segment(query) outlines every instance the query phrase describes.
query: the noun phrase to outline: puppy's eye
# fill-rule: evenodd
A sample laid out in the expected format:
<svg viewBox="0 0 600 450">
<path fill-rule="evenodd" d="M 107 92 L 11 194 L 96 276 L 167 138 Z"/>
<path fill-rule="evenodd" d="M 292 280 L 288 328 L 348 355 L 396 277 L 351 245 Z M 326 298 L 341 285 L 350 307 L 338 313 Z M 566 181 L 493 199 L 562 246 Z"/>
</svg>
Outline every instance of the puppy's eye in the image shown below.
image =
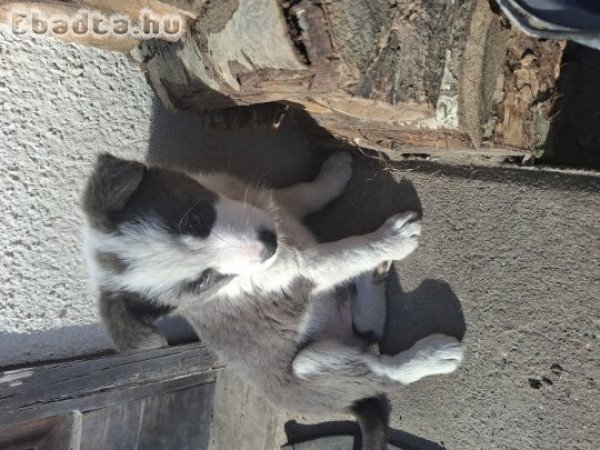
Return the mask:
<svg viewBox="0 0 600 450">
<path fill-rule="evenodd" d="M 182 292 L 198 295 L 202 293 L 205 293 L 211 289 L 216 288 L 216 289 L 228 283 L 233 277 L 232 275 L 224 275 L 207 268 L 194 280 L 184 284 L 182 287 Z"/>
<path fill-rule="evenodd" d="M 194 214 L 189 217 L 188 222 L 188 229 L 191 231 L 203 229 L 202 228 L 204 225 L 202 218 L 196 214 Z"/>
<path fill-rule="evenodd" d="M 197 282 L 197 289 L 201 290 L 207 288 L 211 282 L 212 276 L 213 275 L 212 271 L 208 270 L 205 270 L 201 275 Z"/>
<path fill-rule="evenodd" d="M 185 231 L 189 234 L 201 237 L 207 236 L 210 232 L 211 226 L 204 221 L 202 217 L 196 214 L 191 214 L 188 218 Z"/>
<path fill-rule="evenodd" d="M 188 214 L 183 231 L 187 234 L 199 237 L 207 237 L 210 233 L 216 218 L 216 213 L 212 205 L 195 205 Z"/>
</svg>

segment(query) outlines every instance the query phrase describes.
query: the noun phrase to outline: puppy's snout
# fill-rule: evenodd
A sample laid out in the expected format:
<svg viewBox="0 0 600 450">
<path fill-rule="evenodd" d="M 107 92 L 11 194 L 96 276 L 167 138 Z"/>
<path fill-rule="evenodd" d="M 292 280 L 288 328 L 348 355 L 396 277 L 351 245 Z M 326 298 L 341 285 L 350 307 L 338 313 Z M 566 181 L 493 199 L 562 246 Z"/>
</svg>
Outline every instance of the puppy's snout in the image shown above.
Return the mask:
<svg viewBox="0 0 600 450">
<path fill-rule="evenodd" d="M 261 252 L 261 257 L 262 261 L 265 261 L 272 257 L 275 253 L 278 245 L 277 240 L 277 235 L 273 231 L 265 229 L 261 229 L 258 236 L 260 241 L 263 245 L 263 249 Z"/>
</svg>

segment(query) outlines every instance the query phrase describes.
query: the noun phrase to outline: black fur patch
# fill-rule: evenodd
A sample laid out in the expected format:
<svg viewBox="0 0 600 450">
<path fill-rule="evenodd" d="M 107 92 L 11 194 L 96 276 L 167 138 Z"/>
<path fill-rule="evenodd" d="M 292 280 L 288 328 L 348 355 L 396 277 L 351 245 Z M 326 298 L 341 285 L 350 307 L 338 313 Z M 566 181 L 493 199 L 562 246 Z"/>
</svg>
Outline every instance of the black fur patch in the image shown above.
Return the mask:
<svg viewBox="0 0 600 450">
<path fill-rule="evenodd" d="M 103 230 L 114 231 L 122 224 L 139 222 L 152 218 L 159 221 L 167 230 L 177 234 L 188 234 L 200 237 L 208 237 L 216 219 L 215 203 L 218 198 L 217 194 L 207 189 L 190 177 L 180 172 L 156 167 L 147 168 L 141 163 L 120 159 L 108 154 L 103 154 L 99 158 L 83 196 L 83 208 L 93 225 Z"/>
<path fill-rule="evenodd" d="M 355 334 L 361 338 L 361 339 L 369 344 L 375 344 L 380 342 L 382 338 L 383 337 L 376 334 L 376 333 L 370 330 L 371 331 L 364 332 L 360 332 L 358 331 L 353 322 L 353 330 Z"/>
<path fill-rule="evenodd" d="M 99 155 L 93 172 L 89 179 L 82 198 L 82 207 L 90 222 L 93 226 L 104 231 L 111 231 L 113 227 L 109 219 L 110 213 L 122 209 L 131 195 L 137 188 L 143 177 L 145 170 L 145 166 L 138 162 L 119 159 L 107 153 Z"/>
<path fill-rule="evenodd" d="M 176 234 L 192 234 L 204 237 L 208 235 L 216 219 L 216 213 L 214 204 L 218 198 L 216 194 L 205 188 L 190 177 L 175 171 L 159 168 L 148 168 L 145 173 L 143 178 L 136 191 L 132 194 L 123 208 L 109 214 L 110 221 L 118 226 L 124 223 L 133 223 L 152 217 L 159 220 L 166 229 Z"/>
<path fill-rule="evenodd" d="M 128 264 L 123 260 L 113 253 L 107 252 L 98 252 L 94 255 L 97 262 L 101 267 L 114 273 L 121 274 L 125 272 L 128 268 Z"/>
<path fill-rule="evenodd" d="M 171 305 L 160 304 L 131 295 L 132 296 L 127 297 L 125 301 L 130 312 L 138 318 L 154 321 L 161 317 L 169 314 L 175 310 L 175 307 Z"/>
<path fill-rule="evenodd" d="M 171 306 L 158 304 L 133 293 L 122 291 L 101 291 L 99 301 L 100 312 L 104 323 L 115 345 L 119 351 L 124 351 L 147 348 L 154 348 L 166 346 L 167 342 L 157 329 L 154 323 L 158 318 L 172 312 L 175 308 Z"/>
<path fill-rule="evenodd" d="M 389 414 L 390 416 L 390 405 L 389 401 L 385 395 L 382 394 L 375 397 L 370 397 L 357 401 L 351 406 L 350 410 L 356 417 L 359 423 L 361 430 L 361 438 L 362 442 L 361 449 L 366 450 L 383 450 L 387 449 Z"/>
</svg>

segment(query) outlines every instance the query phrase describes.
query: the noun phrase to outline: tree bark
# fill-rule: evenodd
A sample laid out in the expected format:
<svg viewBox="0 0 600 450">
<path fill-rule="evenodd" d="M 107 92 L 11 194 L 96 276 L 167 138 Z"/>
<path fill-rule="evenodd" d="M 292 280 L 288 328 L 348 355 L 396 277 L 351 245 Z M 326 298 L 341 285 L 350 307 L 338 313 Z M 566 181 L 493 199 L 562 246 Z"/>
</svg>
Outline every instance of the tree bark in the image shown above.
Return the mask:
<svg viewBox="0 0 600 450">
<path fill-rule="evenodd" d="M 142 43 L 135 57 L 147 67 L 149 80 L 164 103 L 171 109 L 204 111 L 271 102 L 284 102 L 305 111 L 318 125 L 336 137 L 358 146 L 382 150 L 422 147 L 453 148 L 507 147 L 519 150 L 532 150 L 544 142 L 547 117 L 555 98 L 555 87 L 562 51 L 562 45 L 540 43 L 510 29 L 509 23 L 491 10 L 488 1 L 407 0 L 333 1 L 222 0 L 208 5 L 185 38 L 175 43 L 152 41 Z"/>
</svg>

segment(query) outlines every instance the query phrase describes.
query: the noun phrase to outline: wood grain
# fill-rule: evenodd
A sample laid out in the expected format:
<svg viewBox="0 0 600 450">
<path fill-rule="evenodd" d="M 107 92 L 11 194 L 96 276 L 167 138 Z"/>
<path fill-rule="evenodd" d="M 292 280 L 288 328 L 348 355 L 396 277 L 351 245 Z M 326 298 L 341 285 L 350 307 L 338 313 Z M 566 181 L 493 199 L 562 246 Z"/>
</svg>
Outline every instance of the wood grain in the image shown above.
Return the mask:
<svg viewBox="0 0 600 450">
<path fill-rule="evenodd" d="M 208 448 L 211 430 L 214 398 L 214 383 L 208 383 L 190 388 L 157 395 L 153 397 L 114 405 L 109 407 L 85 413 L 83 417 L 81 450 L 132 449 L 156 450 L 161 449 L 195 450 Z"/>
<path fill-rule="evenodd" d="M 9 423 L 56 414 L 70 410 L 90 411 L 121 402 L 145 398 L 162 393 L 175 391 L 214 381 L 217 371 L 221 365 L 213 354 L 200 344 L 196 343 L 174 347 L 116 355 L 107 355 L 47 364 L 0 372 L 0 423 Z"/>
</svg>

